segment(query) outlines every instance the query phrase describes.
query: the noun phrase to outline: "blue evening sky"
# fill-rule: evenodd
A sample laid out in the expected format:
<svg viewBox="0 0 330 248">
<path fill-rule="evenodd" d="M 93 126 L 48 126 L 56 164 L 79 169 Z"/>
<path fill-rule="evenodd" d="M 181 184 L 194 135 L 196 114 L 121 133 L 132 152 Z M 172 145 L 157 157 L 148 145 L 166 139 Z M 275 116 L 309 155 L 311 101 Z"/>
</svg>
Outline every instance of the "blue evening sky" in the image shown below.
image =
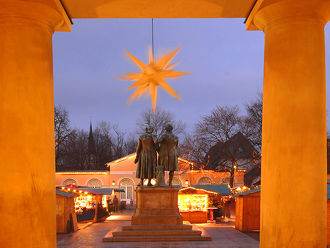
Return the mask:
<svg viewBox="0 0 330 248">
<path fill-rule="evenodd" d="M 166 93 L 160 88 L 157 106 L 163 109 L 174 113 L 176 119 L 180 119 L 187 124 L 187 131 L 191 131 L 201 116 L 209 113 L 217 105 L 238 105 L 244 114 L 244 105 L 255 99 L 258 92 L 262 92 L 264 35 L 262 31 L 246 31 L 242 19 L 154 19 L 154 35 L 156 56 L 178 47 L 183 47 L 173 61 L 181 62 L 175 69 L 193 73 L 180 79 L 168 80 L 173 89 L 182 97 L 182 102 Z M 75 20 L 70 33 L 56 32 L 53 39 L 54 59 L 54 72 L 55 104 L 64 106 L 69 112 L 72 127 L 87 129 L 91 118 L 94 124 L 103 120 L 119 125 L 122 130 L 128 132 L 134 132 L 136 125 L 136 120 L 143 111 L 151 107 L 150 96 L 134 101 L 130 106 L 125 103 L 133 91 L 126 89 L 132 82 L 120 80 L 115 77 L 128 73 L 141 71 L 129 59 L 124 50 L 124 48 L 143 61 L 147 63 L 147 50 L 151 43 L 151 19 L 84 19 Z M 326 28 L 326 43 L 330 40 L 329 28 Z M 327 46 L 326 55 L 326 61 L 330 60 L 330 52 Z M 330 72 L 330 68 L 327 64 L 327 76 Z"/>
</svg>

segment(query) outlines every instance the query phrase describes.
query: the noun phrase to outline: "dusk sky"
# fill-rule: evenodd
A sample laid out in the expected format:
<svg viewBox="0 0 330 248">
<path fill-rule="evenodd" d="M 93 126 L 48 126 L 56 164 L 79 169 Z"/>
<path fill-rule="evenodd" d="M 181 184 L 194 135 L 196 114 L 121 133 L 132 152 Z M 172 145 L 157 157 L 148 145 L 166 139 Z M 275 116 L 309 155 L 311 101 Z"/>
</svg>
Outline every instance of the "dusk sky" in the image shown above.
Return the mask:
<svg viewBox="0 0 330 248">
<path fill-rule="evenodd" d="M 157 107 L 173 113 L 176 119 L 182 120 L 187 126 L 187 131 L 191 131 L 198 120 L 204 115 L 209 114 L 216 105 L 224 106 L 238 105 L 244 115 L 244 108 L 245 104 L 255 99 L 258 92 L 262 92 L 263 70 L 264 34 L 260 31 L 246 31 L 242 19 L 154 19 L 154 36 L 156 57 L 178 47 L 182 48 L 173 61 L 181 63 L 174 69 L 193 73 L 180 79 L 166 80 L 184 101 L 177 100 L 160 88 Z M 70 33 L 56 32 L 53 39 L 54 61 L 54 74 L 55 104 L 64 106 L 68 110 L 71 122 L 71 127 L 87 129 L 91 118 L 94 125 L 101 120 L 108 121 L 119 125 L 120 129 L 128 133 L 136 130 L 136 121 L 143 110 L 151 108 L 150 96 L 134 101 L 129 106 L 126 102 L 134 90 L 125 90 L 132 83 L 115 78 L 130 72 L 136 72 L 140 71 L 125 53 L 124 48 L 141 60 L 147 62 L 147 50 L 151 43 L 151 19 L 84 19 L 75 21 Z M 330 61 L 329 45 L 326 49 L 326 61 Z M 330 40 L 330 35 L 326 27 L 326 45 Z M 329 92 L 327 79 L 327 105 L 329 105 Z M 328 62 L 327 67 L 327 78 L 329 78 L 330 67 Z"/>
</svg>

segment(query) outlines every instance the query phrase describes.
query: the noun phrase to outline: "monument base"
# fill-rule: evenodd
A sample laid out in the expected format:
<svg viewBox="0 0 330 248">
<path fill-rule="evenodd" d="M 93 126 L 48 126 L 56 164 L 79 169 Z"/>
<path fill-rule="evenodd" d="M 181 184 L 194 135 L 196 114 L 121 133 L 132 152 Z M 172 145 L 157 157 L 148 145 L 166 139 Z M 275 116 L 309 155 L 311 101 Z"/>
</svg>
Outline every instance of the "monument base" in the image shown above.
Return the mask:
<svg viewBox="0 0 330 248">
<path fill-rule="evenodd" d="M 109 232 L 103 239 L 104 242 L 140 242 L 175 241 L 207 241 L 211 240 L 211 237 L 201 235 L 201 231 L 197 230 L 192 230 L 192 226 L 183 224 L 182 217 L 179 212 L 178 205 L 178 187 L 149 187 L 143 186 L 136 188 L 137 204 L 135 212 L 132 218 L 131 225 L 127 226 L 123 226 L 121 231 Z"/>
</svg>

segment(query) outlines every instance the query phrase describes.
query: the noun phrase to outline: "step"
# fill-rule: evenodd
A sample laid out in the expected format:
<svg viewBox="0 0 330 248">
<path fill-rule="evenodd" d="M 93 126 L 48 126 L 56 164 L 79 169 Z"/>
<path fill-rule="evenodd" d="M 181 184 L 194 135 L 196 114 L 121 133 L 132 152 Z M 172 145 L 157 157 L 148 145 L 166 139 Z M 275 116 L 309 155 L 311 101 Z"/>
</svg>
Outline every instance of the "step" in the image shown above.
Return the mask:
<svg viewBox="0 0 330 248">
<path fill-rule="evenodd" d="M 165 242 L 178 241 L 211 241 L 211 237 L 205 236 L 156 236 L 130 237 L 124 236 L 126 237 L 109 237 L 105 236 L 103 239 L 104 242 L 162 242 L 167 241 Z"/>
<path fill-rule="evenodd" d="M 161 225 L 136 225 L 122 226 L 122 230 L 124 231 L 128 231 L 145 230 L 192 230 L 192 226 L 190 225 L 179 224 L 177 225 L 163 225 L 159 224 Z"/>
<path fill-rule="evenodd" d="M 134 225 L 156 225 L 160 223 L 169 225 L 173 225 L 182 224 L 182 216 L 180 215 L 133 215 L 131 223 Z"/>
<path fill-rule="evenodd" d="M 195 230 L 141 230 L 137 231 L 122 231 L 112 232 L 113 237 L 117 237 L 122 236 L 120 237 L 127 236 L 131 237 L 134 236 L 138 236 L 136 237 L 143 236 L 201 236 L 201 231 Z"/>
</svg>

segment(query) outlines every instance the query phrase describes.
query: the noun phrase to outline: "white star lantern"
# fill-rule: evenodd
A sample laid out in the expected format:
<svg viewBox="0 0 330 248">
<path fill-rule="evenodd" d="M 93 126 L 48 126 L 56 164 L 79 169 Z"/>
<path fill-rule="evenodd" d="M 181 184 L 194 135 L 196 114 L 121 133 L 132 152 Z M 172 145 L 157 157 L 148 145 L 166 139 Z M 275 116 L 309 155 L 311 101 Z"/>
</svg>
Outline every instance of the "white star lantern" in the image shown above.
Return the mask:
<svg viewBox="0 0 330 248">
<path fill-rule="evenodd" d="M 191 74 L 189 73 L 175 71 L 171 69 L 178 63 L 169 64 L 179 51 L 180 47 L 173 52 L 169 52 L 157 61 L 155 60 L 151 49 L 149 49 L 149 64 L 147 65 L 125 50 L 130 57 L 133 61 L 141 70 L 141 72 L 133 73 L 129 73 L 119 78 L 127 80 L 135 81 L 128 89 L 136 88 L 135 92 L 131 96 L 127 102 L 132 102 L 136 97 L 140 97 L 145 94 L 149 91 L 151 96 L 153 111 L 155 113 L 158 86 L 162 87 L 167 92 L 181 100 L 182 100 L 179 96 L 169 85 L 165 80 L 167 78 L 177 78 L 181 76 Z"/>
</svg>

